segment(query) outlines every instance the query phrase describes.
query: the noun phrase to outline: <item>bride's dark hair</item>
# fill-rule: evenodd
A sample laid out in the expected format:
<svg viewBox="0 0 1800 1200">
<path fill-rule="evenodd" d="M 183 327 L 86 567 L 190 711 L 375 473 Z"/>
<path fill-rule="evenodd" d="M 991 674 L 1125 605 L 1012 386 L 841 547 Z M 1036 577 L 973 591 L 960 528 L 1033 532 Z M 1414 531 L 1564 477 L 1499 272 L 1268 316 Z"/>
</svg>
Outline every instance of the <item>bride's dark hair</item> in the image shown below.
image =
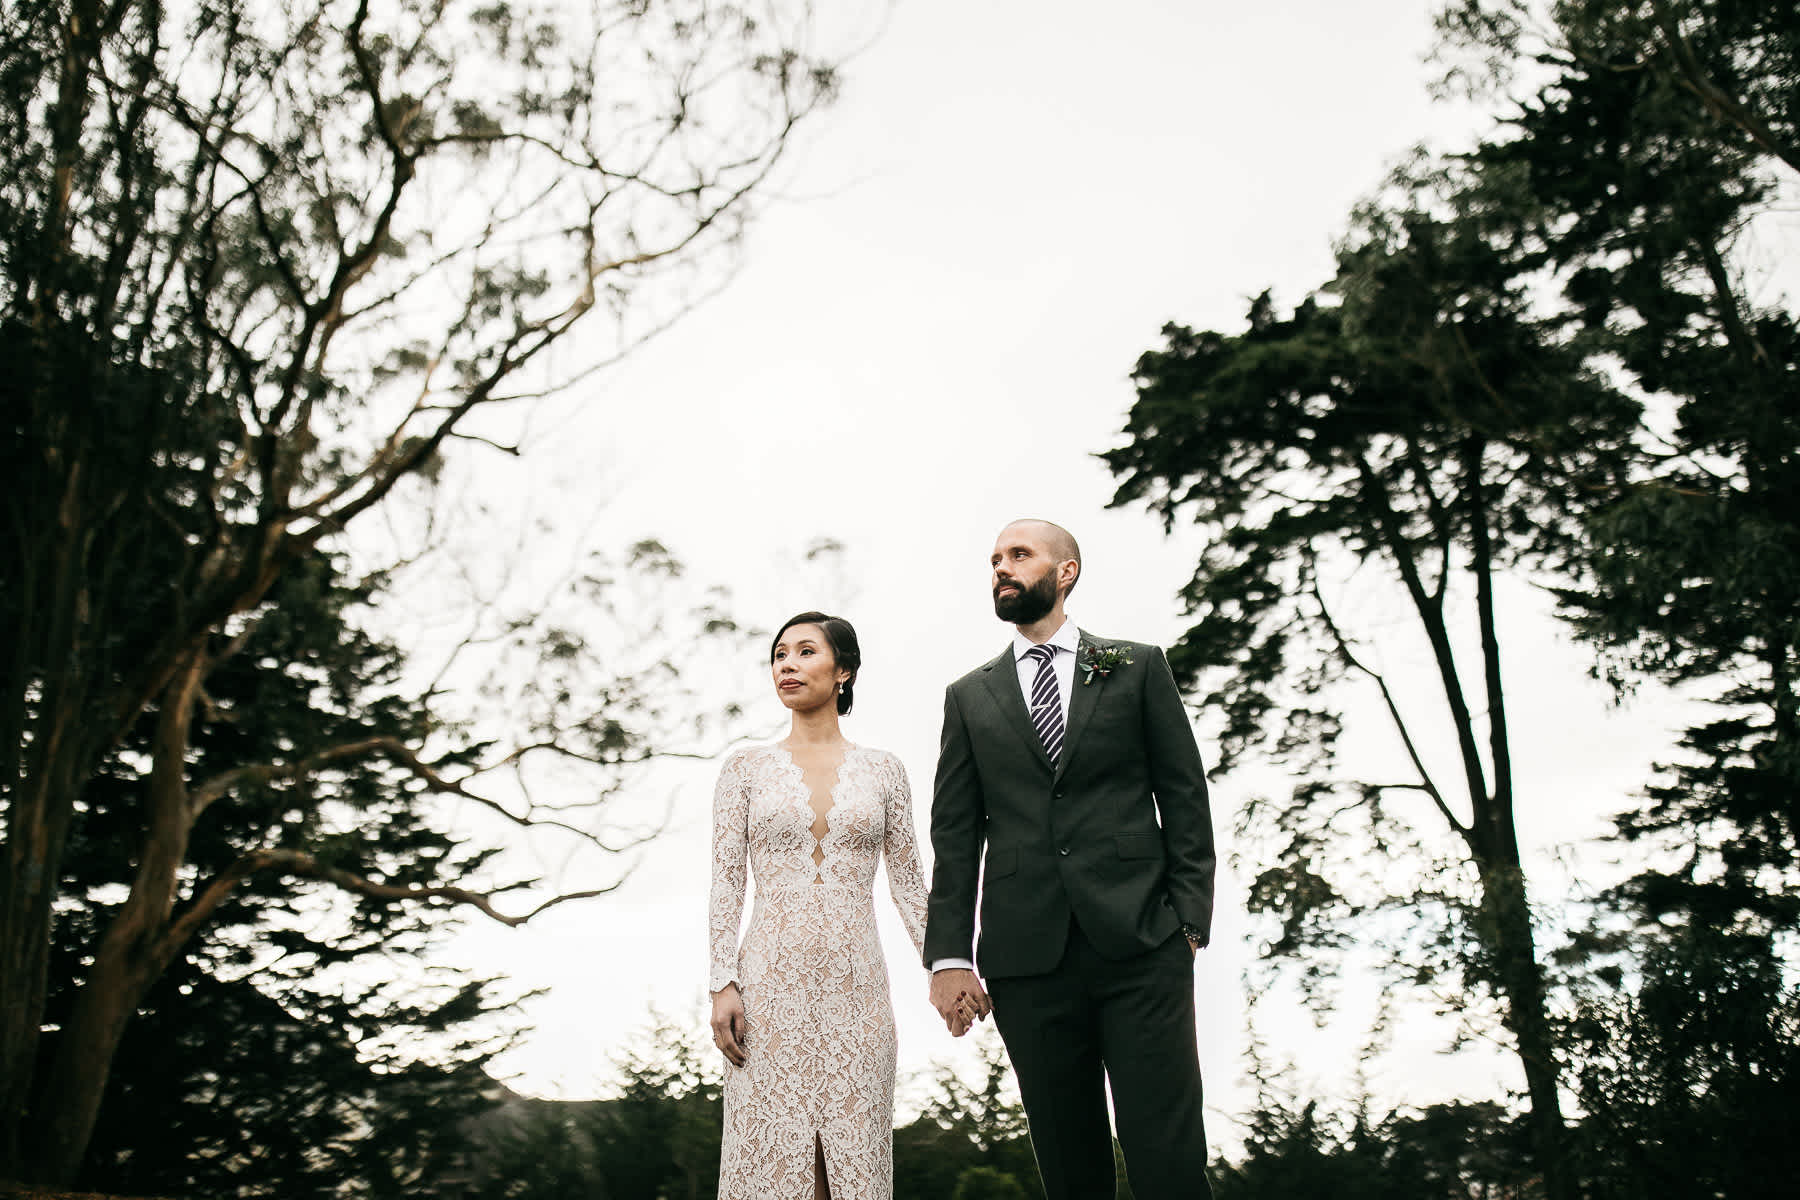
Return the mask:
<svg viewBox="0 0 1800 1200">
<path fill-rule="evenodd" d="M 796 625 L 807 624 L 817 625 L 823 632 L 832 652 L 835 665 L 850 673 L 850 678 L 844 682 L 836 701 L 838 714 L 843 715 L 850 713 L 854 700 L 854 687 L 861 660 L 859 644 L 854 627 L 845 619 L 815 611 L 808 611 L 793 616 L 782 625 L 772 640 L 770 650 L 771 664 L 782 636 L 788 629 Z"/>
</svg>

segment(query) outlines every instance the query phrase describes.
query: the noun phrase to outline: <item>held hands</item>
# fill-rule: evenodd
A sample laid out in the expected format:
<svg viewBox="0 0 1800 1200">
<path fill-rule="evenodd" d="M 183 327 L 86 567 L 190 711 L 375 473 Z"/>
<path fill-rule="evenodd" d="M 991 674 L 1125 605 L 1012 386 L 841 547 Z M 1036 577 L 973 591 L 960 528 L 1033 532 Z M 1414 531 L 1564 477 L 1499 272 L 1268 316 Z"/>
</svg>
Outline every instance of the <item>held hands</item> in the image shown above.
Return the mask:
<svg viewBox="0 0 1800 1200">
<path fill-rule="evenodd" d="M 932 974 L 930 989 L 930 1002 L 944 1020 L 949 1031 L 956 1037 L 962 1037 L 976 1021 L 983 1019 L 992 1012 L 992 1003 L 974 972 L 963 968 L 948 968 Z"/>
<path fill-rule="evenodd" d="M 958 997 L 956 1015 L 945 1023 L 954 1037 L 961 1037 L 978 1021 L 983 1018 L 976 1001 L 965 995 Z"/>
<path fill-rule="evenodd" d="M 714 1043 L 734 1066 L 743 1068 L 745 1061 L 747 1015 L 738 985 L 731 983 L 713 995 L 711 1022 Z"/>
</svg>

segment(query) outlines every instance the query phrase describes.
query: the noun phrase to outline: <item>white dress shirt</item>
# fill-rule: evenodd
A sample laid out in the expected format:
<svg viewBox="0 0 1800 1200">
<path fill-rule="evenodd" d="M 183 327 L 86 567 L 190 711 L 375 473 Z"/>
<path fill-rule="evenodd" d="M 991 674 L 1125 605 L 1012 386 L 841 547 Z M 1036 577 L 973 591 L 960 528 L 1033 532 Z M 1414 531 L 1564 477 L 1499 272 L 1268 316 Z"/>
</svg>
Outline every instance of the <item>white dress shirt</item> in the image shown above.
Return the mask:
<svg viewBox="0 0 1800 1200">
<path fill-rule="evenodd" d="M 1065 620 L 1064 624 L 1042 644 L 1056 648 L 1051 663 L 1056 675 L 1065 728 L 1072 699 L 1077 656 L 1079 652 L 1079 629 L 1072 620 Z M 1037 672 L 1037 662 L 1025 656 L 1036 644 L 1022 632 L 1016 632 L 1013 647 L 1017 676 L 1028 711 Z M 959 958 L 945 958 L 933 961 L 930 968 L 933 973 L 951 968 L 974 969 L 973 961 Z"/>
<path fill-rule="evenodd" d="M 1079 650 L 1079 630 L 1073 622 L 1065 620 L 1064 624 L 1042 644 L 1056 649 L 1051 664 L 1057 679 L 1061 709 L 1066 727 L 1073 691 L 1076 661 Z M 1035 644 L 1021 632 L 1015 634 L 1014 651 L 1017 674 L 1028 711 L 1037 672 L 1037 663 L 1025 655 Z"/>
</svg>

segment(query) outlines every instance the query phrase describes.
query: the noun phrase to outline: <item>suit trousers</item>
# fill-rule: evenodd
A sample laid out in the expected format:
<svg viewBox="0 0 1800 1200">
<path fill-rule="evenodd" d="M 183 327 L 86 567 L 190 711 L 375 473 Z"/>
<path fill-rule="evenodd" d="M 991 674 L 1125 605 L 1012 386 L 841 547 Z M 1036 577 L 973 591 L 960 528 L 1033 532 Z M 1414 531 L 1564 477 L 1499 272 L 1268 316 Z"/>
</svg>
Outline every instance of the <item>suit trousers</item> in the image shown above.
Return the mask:
<svg viewBox="0 0 1800 1200">
<path fill-rule="evenodd" d="M 1104 958 L 1072 919 L 1059 965 L 1046 974 L 986 980 L 997 1023 L 1018 1080 L 1035 1153 L 1048 1200 L 1112 1200 L 1116 1186 L 1111 1128 L 1107 1110 L 1108 1083 L 1132 1192 L 1136 1200 L 1204 1200 L 1212 1194 L 1205 1173 L 1206 1147 L 1194 1007 L 1192 952 L 1180 933 L 1148 953 L 1121 960 Z"/>
</svg>

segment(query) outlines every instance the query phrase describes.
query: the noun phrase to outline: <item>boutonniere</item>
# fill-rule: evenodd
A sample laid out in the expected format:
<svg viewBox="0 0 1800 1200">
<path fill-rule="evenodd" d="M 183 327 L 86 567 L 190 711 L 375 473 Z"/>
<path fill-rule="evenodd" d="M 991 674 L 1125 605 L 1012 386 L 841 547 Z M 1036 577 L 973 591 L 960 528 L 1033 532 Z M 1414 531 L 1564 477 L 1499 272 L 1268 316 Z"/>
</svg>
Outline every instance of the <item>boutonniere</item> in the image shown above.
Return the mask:
<svg viewBox="0 0 1800 1200">
<path fill-rule="evenodd" d="M 1078 663 L 1085 673 L 1083 680 L 1084 685 L 1091 684 L 1096 677 L 1104 679 L 1115 669 L 1123 665 L 1130 665 L 1132 661 L 1124 648 L 1116 646 L 1100 646 L 1090 645 L 1085 648 Z"/>
</svg>

